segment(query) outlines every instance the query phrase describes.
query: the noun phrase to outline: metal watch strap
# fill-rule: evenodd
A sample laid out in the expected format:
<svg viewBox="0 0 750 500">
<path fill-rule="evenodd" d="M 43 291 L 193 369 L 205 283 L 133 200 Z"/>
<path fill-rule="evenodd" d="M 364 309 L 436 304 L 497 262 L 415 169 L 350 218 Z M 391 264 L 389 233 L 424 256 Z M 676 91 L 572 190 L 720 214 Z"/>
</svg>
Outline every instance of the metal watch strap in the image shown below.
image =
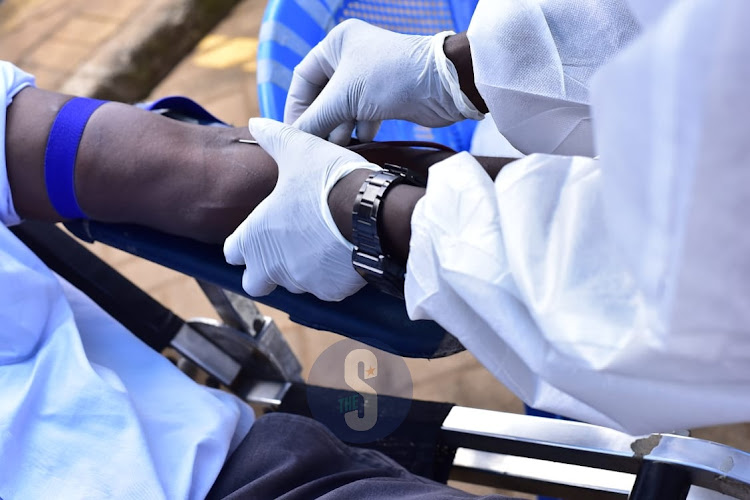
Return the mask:
<svg viewBox="0 0 750 500">
<path fill-rule="evenodd" d="M 381 207 L 381 202 L 389 190 L 399 184 L 406 182 L 406 176 L 383 170 L 371 174 L 363 184 L 355 200 L 352 217 L 352 234 L 354 247 L 352 255 L 352 262 L 355 269 L 361 276 L 381 290 L 397 297 L 403 298 L 403 292 L 405 268 L 383 253 L 380 241 L 378 224 Z"/>
</svg>

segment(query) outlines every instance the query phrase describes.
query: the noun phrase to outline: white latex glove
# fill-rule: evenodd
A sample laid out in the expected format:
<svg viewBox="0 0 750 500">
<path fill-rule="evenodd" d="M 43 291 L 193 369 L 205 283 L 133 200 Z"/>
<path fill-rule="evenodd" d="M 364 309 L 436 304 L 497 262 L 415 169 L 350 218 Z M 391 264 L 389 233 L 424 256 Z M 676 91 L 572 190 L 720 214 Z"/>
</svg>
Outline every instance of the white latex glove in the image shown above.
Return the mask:
<svg viewBox="0 0 750 500">
<path fill-rule="evenodd" d="M 295 69 L 286 103 L 284 121 L 300 129 L 339 144 L 347 144 L 356 125 L 357 137 L 362 141 L 372 141 L 383 119 L 399 119 L 411 121 L 427 127 L 445 126 L 467 118 L 480 119 L 484 116 L 475 108 L 460 89 L 457 72 L 452 62 L 444 55 L 443 46 L 445 38 L 454 33 L 446 31 L 432 36 L 403 35 L 376 27 L 359 20 L 351 19 L 336 26 L 303 60 Z"/>
<path fill-rule="evenodd" d="M 279 284 L 293 293 L 311 292 L 322 300 L 338 301 L 354 293 L 364 285 L 365 281 L 354 269 L 351 262 L 352 245 L 341 234 L 335 224 L 328 206 L 328 194 L 337 181 L 355 169 L 381 170 L 356 153 L 271 119 L 254 118 L 249 121 L 249 130 L 262 148 L 273 157 L 278 166 L 278 181 L 273 191 L 225 241 L 224 252 L 227 262 L 236 265 L 246 264 L 242 285 L 246 292 L 252 296 L 267 295 Z"/>
</svg>

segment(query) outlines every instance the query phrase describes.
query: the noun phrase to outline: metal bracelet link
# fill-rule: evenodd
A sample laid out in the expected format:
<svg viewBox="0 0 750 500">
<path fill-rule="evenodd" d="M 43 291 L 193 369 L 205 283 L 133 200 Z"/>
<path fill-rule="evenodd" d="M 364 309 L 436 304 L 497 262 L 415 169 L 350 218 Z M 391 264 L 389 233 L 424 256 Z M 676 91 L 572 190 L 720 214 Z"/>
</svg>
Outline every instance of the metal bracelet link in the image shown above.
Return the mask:
<svg viewBox="0 0 750 500">
<path fill-rule="evenodd" d="M 398 297 L 403 298 L 403 289 L 405 268 L 395 262 L 383 252 L 379 234 L 379 218 L 381 207 L 381 203 L 389 190 L 397 185 L 407 181 L 406 176 L 400 173 L 393 173 L 387 170 L 372 173 L 364 182 L 355 201 L 352 217 L 352 232 L 354 248 L 352 255 L 352 262 L 355 269 L 362 277 L 382 291 Z"/>
</svg>

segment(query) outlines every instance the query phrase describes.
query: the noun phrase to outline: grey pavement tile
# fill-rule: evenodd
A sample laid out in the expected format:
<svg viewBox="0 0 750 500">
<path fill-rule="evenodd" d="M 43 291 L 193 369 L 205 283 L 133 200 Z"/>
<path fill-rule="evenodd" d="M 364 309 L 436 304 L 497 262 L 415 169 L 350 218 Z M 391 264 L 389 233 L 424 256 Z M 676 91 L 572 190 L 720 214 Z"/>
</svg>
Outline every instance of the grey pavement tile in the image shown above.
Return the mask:
<svg viewBox="0 0 750 500">
<path fill-rule="evenodd" d="M 130 0 L 126 1 L 120 0 L 99 0 L 92 2 L 83 2 L 80 11 L 88 15 L 95 16 L 123 21 L 142 7 L 148 3 L 144 0 Z"/>
<path fill-rule="evenodd" d="M 153 292 L 161 286 L 167 283 L 182 279 L 188 280 L 191 279 L 175 271 L 143 259 L 137 258 L 118 264 L 118 271 L 149 293 Z"/>
<path fill-rule="evenodd" d="M 184 319 L 188 319 L 200 317 L 218 320 L 219 318 L 215 310 L 208 300 L 202 293 L 196 282 L 192 278 L 182 277 L 181 278 L 165 283 L 149 292 L 154 298 L 166 306 L 176 314 Z"/>
<path fill-rule="evenodd" d="M 96 17 L 92 16 L 81 15 L 74 18 L 68 19 L 66 23 L 61 26 L 55 35 L 57 39 L 84 44 L 90 46 L 100 44 L 116 32 L 120 24 L 114 19 Z"/>
<path fill-rule="evenodd" d="M 31 50 L 28 56 L 24 59 L 26 63 L 34 64 L 45 68 L 57 70 L 70 74 L 73 69 L 84 62 L 93 53 L 93 47 L 89 45 L 75 43 L 62 40 L 53 37 L 43 41 L 37 46 Z"/>
<path fill-rule="evenodd" d="M 21 65 L 28 65 L 30 56 L 34 49 L 46 41 L 56 33 L 57 29 L 69 19 L 70 14 L 63 9 L 52 9 L 43 15 L 36 15 L 29 19 L 17 20 L 10 19 L 0 25 L 0 58 Z M 0 5 L 0 19 L 3 19 L 4 12 L 2 10 L 4 6 Z"/>
<path fill-rule="evenodd" d="M 36 84 L 37 87 L 49 90 L 58 90 L 68 76 L 68 72 L 57 69 L 49 68 L 33 63 L 29 63 L 25 64 L 20 64 L 20 67 L 30 74 L 34 75 Z"/>
<path fill-rule="evenodd" d="M 739 449 L 750 452 L 750 422 L 730 425 L 710 427 L 692 430 L 691 435 L 698 438 L 718 442 Z"/>
</svg>

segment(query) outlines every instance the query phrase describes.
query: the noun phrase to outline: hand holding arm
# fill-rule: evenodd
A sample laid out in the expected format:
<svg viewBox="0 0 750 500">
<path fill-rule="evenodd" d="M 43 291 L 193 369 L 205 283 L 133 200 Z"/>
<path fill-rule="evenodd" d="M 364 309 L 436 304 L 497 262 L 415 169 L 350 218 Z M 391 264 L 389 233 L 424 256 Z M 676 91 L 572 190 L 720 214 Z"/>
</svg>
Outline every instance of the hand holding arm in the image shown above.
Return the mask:
<svg viewBox="0 0 750 500">
<path fill-rule="evenodd" d="M 279 176 L 276 188 L 225 242 L 224 250 L 228 263 L 247 266 L 242 286 L 251 296 L 268 295 L 278 284 L 295 293 L 309 292 L 324 300 L 340 300 L 360 289 L 365 283 L 352 267 L 351 223 L 354 200 L 366 177 L 378 167 L 356 153 L 286 125 L 266 119 L 251 119 L 249 128 L 257 141 L 278 162 Z M 406 185 L 395 187 L 386 197 L 384 248 L 403 263 L 408 253 L 411 214 L 424 189 Z M 452 153 L 408 151 L 390 152 L 390 158 L 379 157 L 388 161 L 423 167 L 443 159 Z M 491 177 L 511 159 L 481 158 L 480 162 Z"/>
<path fill-rule="evenodd" d="M 359 20 L 348 20 L 339 25 L 305 57 L 295 70 L 285 109 L 285 122 L 319 137 L 330 137 L 333 142 L 346 145 L 356 125 L 358 139 L 369 142 L 375 135 L 383 119 L 403 119 L 431 127 L 445 126 L 467 118 L 481 119 L 482 115 L 462 92 L 455 66 L 449 61 L 443 48 L 444 40 L 451 32 L 445 32 L 432 36 L 403 35 L 372 26 Z"/>
<path fill-rule="evenodd" d="M 270 119 L 255 118 L 250 120 L 250 129 L 256 140 L 277 161 L 279 173 L 276 188 L 236 230 L 225 242 L 224 251 L 227 261 L 232 264 L 247 264 L 242 286 L 249 294 L 255 296 L 266 295 L 279 285 L 294 293 L 309 292 L 324 300 L 336 301 L 354 293 L 366 283 L 351 266 L 351 246 L 338 231 L 328 208 L 328 193 L 340 178 L 357 169 L 378 170 L 377 166 L 368 162 L 360 155 Z"/>
</svg>

